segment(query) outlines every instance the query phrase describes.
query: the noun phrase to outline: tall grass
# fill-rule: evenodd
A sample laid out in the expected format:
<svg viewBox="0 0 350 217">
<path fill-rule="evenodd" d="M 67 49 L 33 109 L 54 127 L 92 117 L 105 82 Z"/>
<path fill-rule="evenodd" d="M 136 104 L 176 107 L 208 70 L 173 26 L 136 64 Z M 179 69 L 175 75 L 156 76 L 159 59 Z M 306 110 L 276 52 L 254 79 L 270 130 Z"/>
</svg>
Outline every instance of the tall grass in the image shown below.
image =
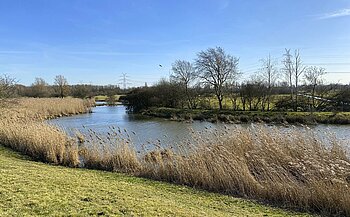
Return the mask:
<svg viewBox="0 0 350 217">
<path fill-rule="evenodd" d="M 60 100 L 49 100 L 23 99 L 8 107 L 1 108 L 0 119 L 0 143 L 42 161 L 71 166 L 79 166 L 87 168 L 123 172 L 138 176 L 192 186 L 201 189 L 255 199 L 295 209 L 310 211 L 328 215 L 350 216 L 350 160 L 345 151 L 336 139 L 329 137 L 321 140 L 309 129 L 293 129 L 287 132 L 274 128 L 268 128 L 262 125 L 253 125 L 247 129 L 240 127 L 231 127 L 211 133 L 193 133 L 193 137 L 190 141 L 181 143 L 165 149 L 156 144 L 152 151 L 136 149 L 127 131 L 112 127 L 107 134 L 99 134 L 90 130 L 84 134 L 79 133 L 74 140 L 57 128 L 47 125 L 42 120 L 44 119 L 88 111 L 89 105 L 83 101 L 74 99 Z"/>
<path fill-rule="evenodd" d="M 23 98 L 2 103 L 3 106 L 0 109 L 0 144 L 8 147 L 42 161 L 52 163 L 78 167 L 79 163 L 78 149 L 77 144 L 62 131 L 56 127 L 50 126 L 42 121 L 46 119 L 66 115 L 70 115 L 89 112 L 92 102 L 83 100 L 70 98 L 60 99 L 39 99 Z"/>
</svg>

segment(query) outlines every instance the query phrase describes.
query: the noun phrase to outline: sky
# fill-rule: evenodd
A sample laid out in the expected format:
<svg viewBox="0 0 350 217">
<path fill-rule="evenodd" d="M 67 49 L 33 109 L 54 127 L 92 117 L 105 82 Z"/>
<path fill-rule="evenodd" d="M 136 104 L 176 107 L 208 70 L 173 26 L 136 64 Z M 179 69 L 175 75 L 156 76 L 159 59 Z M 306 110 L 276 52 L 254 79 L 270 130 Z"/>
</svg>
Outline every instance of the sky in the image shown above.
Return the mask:
<svg viewBox="0 0 350 217">
<path fill-rule="evenodd" d="M 120 84 L 123 73 L 127 75 L 129 86 L 151 85 L 160 79 L 168 77 L 171 69 L 171 64 L 177 59 L 192 61 L 196 58 L 197 53 L 208 48 L 219 46 L 225 49 L 227 53 L 240 59 L 239 68 L 242 74 L 242 81 L 261 68 L 261 59 L 271 55 L 280 66 L 285 48 L 299 49 L 304 65 L 314 65 L 326 68 L 328 73 L 325 77 L 327 82 L 350 83 L 350 0 L 197 0 L 82 0 L 0 0 L 0 75 L 6 74 L 17 79 L 20 84 L 31 85 L 36 77 L 40 77 L 52 84 L 56 75 L 64 75 L 70 84 L 97 84 L 101 85 Z"/>
</svg>

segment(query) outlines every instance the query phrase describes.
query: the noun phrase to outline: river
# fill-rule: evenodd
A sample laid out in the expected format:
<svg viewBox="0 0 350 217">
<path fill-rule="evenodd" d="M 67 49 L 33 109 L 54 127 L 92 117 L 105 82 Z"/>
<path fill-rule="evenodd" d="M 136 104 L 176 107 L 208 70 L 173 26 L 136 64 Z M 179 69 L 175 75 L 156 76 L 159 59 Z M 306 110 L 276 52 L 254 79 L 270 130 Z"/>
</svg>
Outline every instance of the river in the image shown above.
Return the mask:
<svg viewBox="0 0 350 217">
<path fill-rule="evenodd" d="M 221 123 L 199 122 L 201 121 L 187 122 L 181 122 L 166 120 L 158 118 L 149 118 L 141 117 L 137 115 L 127 114 L 125 106 L 100 106 L 93 108 L 92 113 L 60 118 L 51 120 L 48 123 L 56 125 L 65 130 L 68 134 L 73 135 L 77 130 L 83 133 L 90 129 L 98 133 L 105 134 L 109 131 L 111 126 L 118 128 L 122 131 L 126 130 L 130 136 L 133 143 L 136 144 L 143 144 L 148 142 L 161 141 L 160 143 L 165 146 L 169 144 L 175 144 L 190 139 L 192 135 L 190 131 L 199 132 L 204 131 L 208 132 L 222 129 L 226 125 Z M 342 141 L 346 146 L 350 147 L 350 125 L 329 125 L 319 124 L 317 125 L 308 126 L 321 137 L 328 133 L 334 134 L 336 138 Z M 277 127 L 288 132 L 289 127 L 278 125 Z M 250 124 L 240 124 L 244 127 L 250 127 Z M 303 128 L 300 126 L 295 126 L 298 128 Z"/>
</svg>

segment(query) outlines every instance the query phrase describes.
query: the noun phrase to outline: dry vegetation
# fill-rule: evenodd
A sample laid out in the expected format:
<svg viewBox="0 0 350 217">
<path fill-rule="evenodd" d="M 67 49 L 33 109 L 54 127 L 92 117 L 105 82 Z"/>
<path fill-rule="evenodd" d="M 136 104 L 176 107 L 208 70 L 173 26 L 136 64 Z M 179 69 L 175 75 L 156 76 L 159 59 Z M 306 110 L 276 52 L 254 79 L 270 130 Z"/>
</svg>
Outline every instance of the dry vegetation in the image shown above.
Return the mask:
<svg viewBox="0 0 350 217">
<path fill-rule="evenodd" d="M 311 211 L 328 215 L 350 216 L 350 161 L 343 148 L 330 136 L 328 141 L 322 140 L 322 143 L 310 130 L 302 131 L 297 129 L 291 130 L 289 135 L 275 128 L 271 129 L 261 126 L 253 126 L 247 129 L 240 127 L 227 128 L 224 132 L 216 132 L 207 137 L 208 133 L 198 134 L 194 133 L 194 141 L 167 149 L 156 148 L 155 150 L 138 154 L 131 144 L 128 133 L 115 129 L 106 136 L 100 135 L 90 131 L 84 150 L 81 154 L 85 160 L 85 167 L 114 171 L 127 172 L 144 177 L 187 185 L 202 189 L 266 201 L 295 209 Z M 110 143 L 112 148 L 107 148 L 99 144 Z"/>
<path fill-rule="evenodd" d="M 42 161 L 66 165 L 113 171 L 125 172 L 130 174 L 187 185 L 211 191 L 242 196 L 276 204 L 291 208 L 316 212 L 328 215 L 350 216 L 350 160 L 342 146 L 332 137 L 322 141 L 309 130 L 300 130 L 296 129 L 286 132 L 261 126 L 253 126 L 247 129 L 239 127 L 231 127 L 221 132 L 193 134 L 193 140 L 167 149 L 157 147 L 152 151 L 136 150 L 131 142 L 128 132 L 113 128 L 107 135 L 101 135 L 92 131 L 84 135 L 79 135 L 76 143 L 66 136 L 63 132 L 40 121 L 41 119 L 59 115 L 60 109 L 66 115 L 87 111 L 88 106 L 83 101 L 59 102 L 54 106 L 56 114 L 51 107 L 39 101 L 22 100 L 13 108 L 3 108 L 8 114 L 2 113 L 0 120 L 0 143 L 22 152 Z M 72 109 L 68 112 L 65 108 L 76 105 L 76 109 Z M 31 103 L 38 105 L 27 106 Z"/>
<path fill-rule="evenodd" d="M 43 120 L 66 115 L 70 115 L 88 112 L 91 106 L 90 102 L 77 99 L 68 98 L 66 99 L 21 99 L 3 102 L 1 103 L 2 107 L 0 109 L 0 144 L 11 148 L 15 150 L 28 155 L 38 160 L 51 163 L 73 166 L 77 166 L 79 162 L 78 157 L 78 148 L 74 141 L 70 138 L 62 131 L 56 127 L 50 126 L 43 122 Z"/>
</svg>

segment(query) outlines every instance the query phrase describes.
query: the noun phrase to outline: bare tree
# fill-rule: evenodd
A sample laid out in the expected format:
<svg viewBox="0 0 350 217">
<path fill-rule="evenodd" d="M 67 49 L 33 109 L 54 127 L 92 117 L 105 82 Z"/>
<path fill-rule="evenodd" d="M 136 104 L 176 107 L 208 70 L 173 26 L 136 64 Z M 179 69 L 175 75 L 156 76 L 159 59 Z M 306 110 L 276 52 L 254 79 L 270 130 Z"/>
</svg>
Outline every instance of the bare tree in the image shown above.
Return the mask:
<svg viewBox="0 0 350 217">
<path fill-rule="evenodd" d="M 225 86 L 226 91 L 230 100 L 231 100 L 232 105 L 232 109 L 234 110 L 238 110 L 237 99 L 238 101 L 239 93 L 239 86 L 238 82 L 234 81 L 232 82 L 228 82 Z"/>
<path fill-rule="evenodd" d="M 198 76 L 193 66 L 190 62 L 182 60 L 176 60 L 172 65 L 172 70 L 173 74 L 171 76 L 171 80 L 172 80 L 178 83 L 182 86 L 183 86 L 188 103 L 188 107 L 192 109 L 192 108 L 196 107 L 196 102 L 194 102 L 193 96 L 192 96 L 190 88 L 191 84 L 198 78 Z"/>
<path fill-rule="evenodd" d="M 69 89 L 67 80 L 64 76 L 60 75 L 57 75 L 55 78 L 54 84 L 59 97 L 63 98 L 64 97 L 68 95 L 68 93 Z"/>
<path fill-rule="evenodd" d="M 269 56 L 264 59 L 261 60 L 262 64 L 261 72 L 260 72 L 264 83 L 266 83 L 267 89 L 267 108 L 268 112 L 270 110 L 270 106 L 272 91 L 272 89 L 274 86 L 278 76 L 278 71 L 276 65 L 277 65 L 276 61 L 272 60 L 270 54 L 269 55 Z"/>
<path fill-rule="evenodd" d="M 49 89 L 48 85 L 44 79 L 42 78 L 35 78 L 35 80 L 33 84 L 32 85 L 32 96 L 35 97 L 48 97 L 50 93 L 49 94 Z"/>
<path fill-rule="evenodd" d="M 283 70 L 284 70 L 286 77 L 287 77 L 291 92 L 291 100 L 293 105 L 293 95 L 295 95 L 295 97 L 294 110 L 297 111 L 298 103 L 298 85 L 300 78 L 300 77 L 305 70 L 306 67 L 303 65 L 299 51 L 300 50 L 295 50 L 294 55 L 290 54 L 290 49 L 285 49 L 286 53 L 284 54 L 284 58 L 282 62 L 284 66 Z M 293 77 L 294 79 L 294 92 L 293 89 Z"/>
<path fill-rule="evenodd" d="M 239 59 L 230 55 L 226 54 L 224 50 L 219 47 L 214 48 L 210 48 L 205 51 L 202 51 L 199 53 L 195 63 L 201 79 L 206 83 L 214 87 L 215 94 L 218 100 L 219 104 L 219 109 L 222 110 L 222 103 L 224 95 L 224 86 L 226 82 L 233 80 L 238 73 L 238 67 Z"/>
<path fill-rule="evenodd" d="M 16 83 L 17 83 L 16 79 L 13 78 L 7 75 L 2 75 L 4 76 L 0 76 L 0 99 L 9 98 L 14 96 L 16 92 Z"/>
<path fill-rule="evenodd" d="M 293 93 L 293 68 L 292 55 L 290 53 L 290 49 L 285 49 L 285 51 L 284 58 L 282 62 L 284 66 L 283 70 L 287 80 L 288 85 L 289 85 L 291 96 L 291 102 L 293 103 L 294 96 Z"/>
<path fill-rule="evenodd" d="M 314 66 L 310 66 L 312 67 L 308 67 L 305 71 L 304 77 L 307 82 L 312 86 L 312 107 L 311 111 L 313 111 L 315 108 L 315 92 L 316 86 L 322 83 L 323 81 L 322 76 L 326 74 L 325 68 Z"/>
<path fill-rule="evenodd" d="M 295 50 L 293 65 L 293 69 L 295 82 L 295 111 L 297 111 L 298 103 L 298 83 L 301 75 L 302 75 L 306 68 L 303 64 L 301 58 L 299 51 L 300 50 Z"/>
<path fill-rule="evenodd" d="M 259 109 L 259 105 L 261 105 L 261 111 L 265 111 L 266 107 L 267 97 L 267 88 L 264 82 L 261 78 L 262 77 L 255 74 L 253 74 L 246 82 L 244 86 L 242 86 L 243 95 L 245 95 L 246 100 L 249 105 L 249 109 L 252 110 L 257 110 Z"/>
</svg>

